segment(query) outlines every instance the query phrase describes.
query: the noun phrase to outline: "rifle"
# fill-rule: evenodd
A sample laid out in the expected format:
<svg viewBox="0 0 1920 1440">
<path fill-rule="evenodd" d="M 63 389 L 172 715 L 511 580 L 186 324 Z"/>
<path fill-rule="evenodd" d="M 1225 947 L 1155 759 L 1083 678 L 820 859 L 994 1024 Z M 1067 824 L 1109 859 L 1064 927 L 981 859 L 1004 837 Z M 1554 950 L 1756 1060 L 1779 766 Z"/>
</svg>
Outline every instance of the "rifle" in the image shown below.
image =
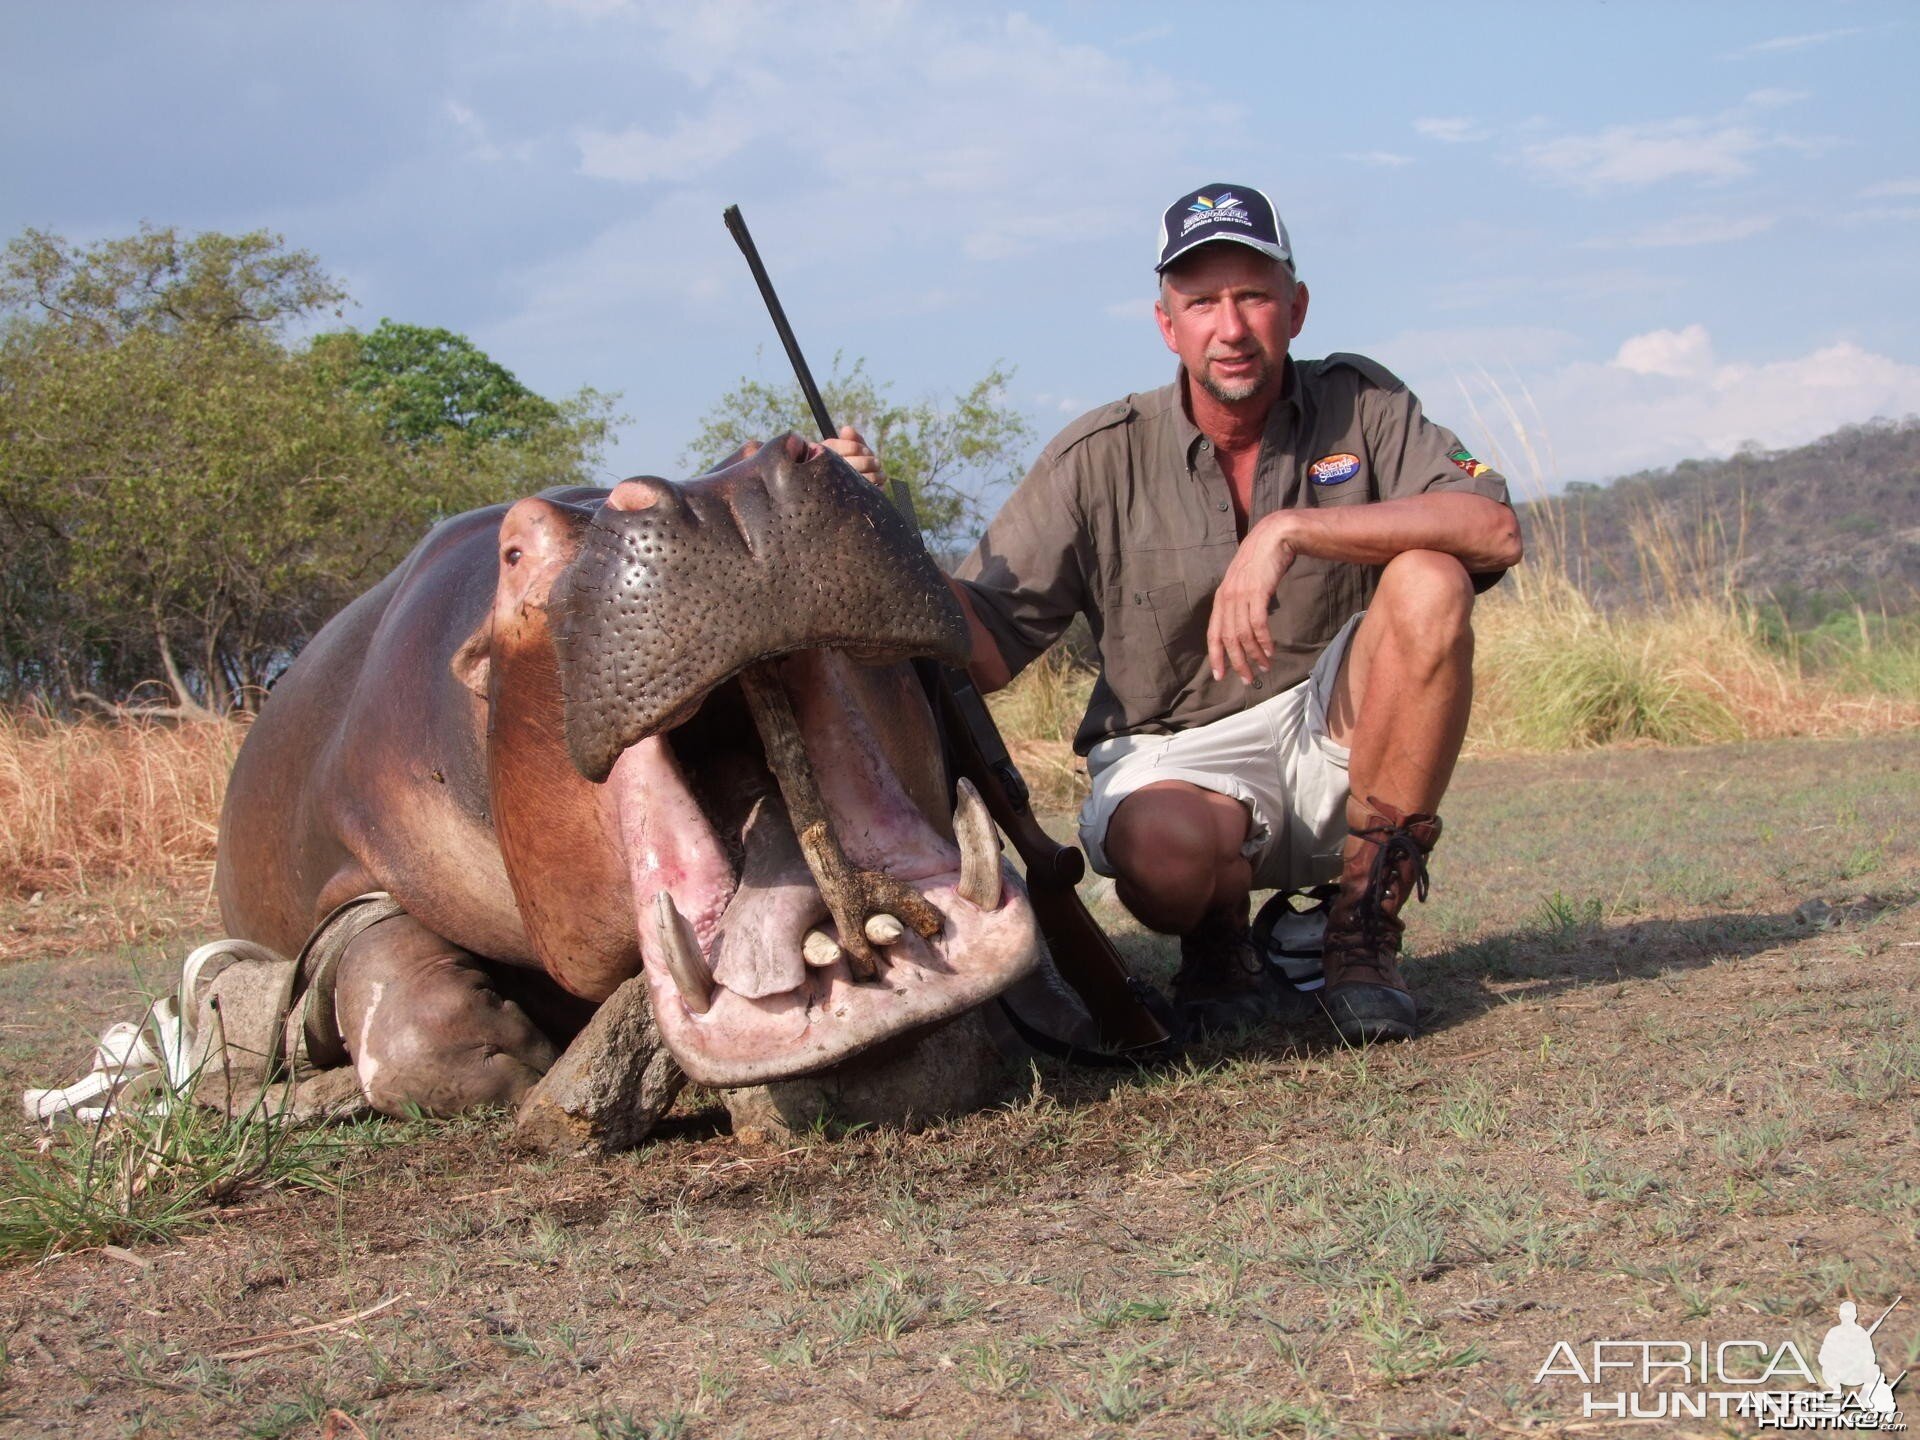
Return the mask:
<svg viewBox="0 0 1920 1440">
<path fill-rule="evenodd" d="M 996 824 L 1010 839 L 1025 868 L 1030 901 L 1058 972 L 1083 1001 L 1106 1043 L 1123 1053 L 1167 1046 L 1170 1034 L 1146 1002 L 1147 988 L 1131 976 L 1112 942 L 1080 901 L 1075 886 L 1086 870 L 1080 850 L 1055 841 L 1034 817 L 1028 791 L 982 698 L 966 671 L 924 660 L 914 664 L 943 727 L 951 772 L 974 783 Z M 723 221 L 747 261 L 823 439 L 838 435 L 737 205 L 723 211 Z M 897 478 L 890 485 L 894 504 L 920 533 L 910 490 Z"/>
</svg>

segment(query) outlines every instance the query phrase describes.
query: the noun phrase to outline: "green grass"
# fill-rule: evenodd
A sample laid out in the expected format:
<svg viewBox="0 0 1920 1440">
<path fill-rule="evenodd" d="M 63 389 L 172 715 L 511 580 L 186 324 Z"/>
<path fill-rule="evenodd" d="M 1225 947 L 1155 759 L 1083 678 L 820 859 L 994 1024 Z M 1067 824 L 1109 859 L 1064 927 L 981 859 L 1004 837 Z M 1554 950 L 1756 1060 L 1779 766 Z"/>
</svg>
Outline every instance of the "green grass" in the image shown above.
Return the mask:
<svg viewBox="0 0 1920 1440">
<path fill-rule="evenodd" d="M 16 1259 L 92 1246 L 170 1239 L 243 1195 L 274 1189 L 333 1191 L 343 1162 L 372 1147 L 396 1143 L 407 1132 L 389 1123 L 326 1129 L 298 1126 L 259 1105 L 233 1117 L 196 1104 L 177 1104 L 165 1113 L 131 1111 L 92 1124 L 66 1123 L 49 1133 L 33 1151 L 0 1145 L 0 1258 Z"/>
</svg>

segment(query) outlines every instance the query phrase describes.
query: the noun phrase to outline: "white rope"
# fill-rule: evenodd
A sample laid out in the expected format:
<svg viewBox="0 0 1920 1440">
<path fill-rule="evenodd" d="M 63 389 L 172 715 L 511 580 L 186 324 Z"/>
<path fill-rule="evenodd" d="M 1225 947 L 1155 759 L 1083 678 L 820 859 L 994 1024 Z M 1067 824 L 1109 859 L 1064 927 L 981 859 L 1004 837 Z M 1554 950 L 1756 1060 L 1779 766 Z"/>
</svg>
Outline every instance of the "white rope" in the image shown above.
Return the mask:
<svg viewBox="0 0 1920 1440">
<path fill-rule="evenodd" d="M 103 1031 L 88 1075 L 66 1087 L 25 1090 L 21 1101 L 28 1119 L 48 1124 L 61 1118 L 96 1123 L 137 1099 L 153 1112 L 166 1113 L 172 1106 L 189 1101 L 200 1067 L 196 1060 L 195 1017 L 202 985 L 211 983 L 226 966 L 245 959 L 284 964 L 284 958 L 267 947 L 246 940 L 222 939 L 198 947 L 185 960 L 177 993 L 154 1002 L 141 1022 L 117 1022 Z"/>
</svg>

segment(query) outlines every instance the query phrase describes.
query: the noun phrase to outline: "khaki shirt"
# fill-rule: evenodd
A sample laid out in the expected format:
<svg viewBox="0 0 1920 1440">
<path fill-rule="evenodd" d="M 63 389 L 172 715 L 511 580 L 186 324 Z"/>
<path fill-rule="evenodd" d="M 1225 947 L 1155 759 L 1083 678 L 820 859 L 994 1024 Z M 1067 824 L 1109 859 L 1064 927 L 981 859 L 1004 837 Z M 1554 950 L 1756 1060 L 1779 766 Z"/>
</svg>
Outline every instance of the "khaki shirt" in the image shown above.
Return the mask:
<svg viewBox="0 0 1920 1440">
<path fill-rule="evenodd" d="M 1215 682 L 1205 648 L 1212 599 L 1239 544 L 1227 479 L 1208 441 L 1187 417 L 1179 375 L 1171 385 L 1094 410 L 1055 437 L 956 573 L 1011 670 L 1017 672 L 1059 638 L 1077 613 L 1088 616 L 1102 668 L 1074 743 L 1080 755 L 1105 738 L 1129 733 L 1172 733 L 1238 712 L 1300 682 L 1344 622 L 1369 604 L 1380 568 L 1297 555 L 1270 603 L 1272 670 L 1248 686 L 1231 673 Z M 1359 355 L 1337 354 L 1322 360 L 1288 361 L 1286 382 L 1263 435 L 1248 523 L 1281 508 L 1351 505 L 1439 490 L 1463 490 L 1508 503 L 1505 479 L 1470 456 L 1452 432 L 1425 419 L 1417 399 L 1386 369 Z M 1500 576 L 1475 577 L 1483 590 Z"/>
</svg>

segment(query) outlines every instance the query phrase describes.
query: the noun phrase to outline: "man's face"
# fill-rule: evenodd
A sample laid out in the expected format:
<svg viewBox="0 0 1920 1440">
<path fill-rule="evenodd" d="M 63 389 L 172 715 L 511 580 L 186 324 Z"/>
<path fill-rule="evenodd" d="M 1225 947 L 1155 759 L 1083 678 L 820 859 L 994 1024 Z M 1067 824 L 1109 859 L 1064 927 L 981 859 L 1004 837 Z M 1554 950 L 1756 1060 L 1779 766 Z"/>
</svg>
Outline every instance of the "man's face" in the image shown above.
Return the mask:
<svg viewBox="0 0 1920 1440">
<path fill-rule="evenodd" d="M 1238 243 L 1203 244 L 1166 272 L 1155 314 L 1168 348 L 1179 356 L 1188 374 L 1219 402 L 1231 405 L 1270 392 L 1277 394 L 1288 345 L 1304 324 L 1308 302 L 1307 287 L 1294 281 L 1284 265 Z"/>
</svg>

